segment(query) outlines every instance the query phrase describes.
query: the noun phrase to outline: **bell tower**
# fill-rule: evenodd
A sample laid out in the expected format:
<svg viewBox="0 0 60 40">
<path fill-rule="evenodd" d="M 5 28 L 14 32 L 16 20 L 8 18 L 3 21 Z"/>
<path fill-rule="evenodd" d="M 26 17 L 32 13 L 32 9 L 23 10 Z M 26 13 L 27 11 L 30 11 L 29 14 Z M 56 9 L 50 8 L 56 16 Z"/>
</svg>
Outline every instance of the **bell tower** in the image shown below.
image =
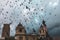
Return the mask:
<svg viewBox="0 0 60 40">
<path fill-rule="evenodd" d="M 46 38 L 47 34 L 47 28 L 44 20 L 43 19 L 42 24 L 40 27 L 40 31 L 39 29 L 40 34 L 40 38 Z"/>
<path fill-rule="evenodd" d="M 2 38 L 5 38 L 6 40 L 10 37 L 10 24 L 4 24 L 4 26 L 2 32 Z M 7 39 L 6 39 L 6 38 L 7 38 Z"/>
<path fill-rule="evenodd" d="M 52 39 L 48 33 L 47 27 L 44 20 L 43 19 L 42 24 L 40 27 L 39 31 L 40 35 L 39 39 L 42 40 L 52 40 Z"/>
<path fill-rule="evenodd" d="M 23 28 L 22 24 L 19 23 L 17 27 L 16 26 L 16 30 L 15 39 L 18 40 L 26 40 L 25 34 L 26 34 L 24 27 Z"/>
</svg>

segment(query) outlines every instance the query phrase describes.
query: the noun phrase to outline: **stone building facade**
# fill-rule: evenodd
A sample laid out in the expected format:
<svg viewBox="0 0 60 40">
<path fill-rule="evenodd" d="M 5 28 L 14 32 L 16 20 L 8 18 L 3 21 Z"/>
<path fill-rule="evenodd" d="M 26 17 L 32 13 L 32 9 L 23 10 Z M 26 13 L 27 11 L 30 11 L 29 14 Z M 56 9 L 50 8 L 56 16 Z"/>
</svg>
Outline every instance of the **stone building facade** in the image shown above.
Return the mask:
<svg viewBox="0 0 60 40">
<path fill-rule="evenodd" d="M 23 24 L 19 24 L 16 28 L 16 32 L 15 37 L 16 40 L 37 40 L 37 35 L 33 34 L 31 34 L 27 35 L 25 29 L 22 25 Z"/>
<path fill-rule="evenodd" d="M 16 32 L 15 36 L 16 40 L 26 40 L 26 35 L 25 37 L 26 33 L 24 27 L 19 23 L 17 27 L 16 28 Z"/>
<path fill-rule="evenodd" d="M 3 27 L 2 34 L 2 38 L 0 38 L 0 40 L 9 40 L 10 34 L 10 24 L 4 24 Z"/>
<path fill-rule="evenodd" d="M 20 22 L 16 28 L 15 39 L 16 40 L 50 40 L 49 37 L 47 30 L 47 29 L 44 19 L 40 27 L 39 32 L 40 33 L 36 34 L 34 32 L 31 34 L 26 34 L 26 31 L 23 25 L 22 25 Z M 10 35 L 10 24 L 4 24 L 3 30 L 2 33 L 2 38 L 0 40 L 11 40 L 9 39 Z"/>
</svg>

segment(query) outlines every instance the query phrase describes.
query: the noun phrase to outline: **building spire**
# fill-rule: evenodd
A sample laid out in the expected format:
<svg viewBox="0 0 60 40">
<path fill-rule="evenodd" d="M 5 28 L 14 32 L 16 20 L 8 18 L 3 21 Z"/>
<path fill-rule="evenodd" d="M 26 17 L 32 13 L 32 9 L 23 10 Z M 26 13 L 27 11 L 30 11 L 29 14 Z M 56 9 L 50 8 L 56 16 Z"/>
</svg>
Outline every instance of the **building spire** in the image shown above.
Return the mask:
<svg viewBox="0 0 60 40">
<path fill-rule="evenodd" d="M 45 24 L 45 21 L 43 19 L 42 24 Z"/>
<path fill-rule="evenodd" d="M 43 19 L 42 23 L 45 27 L 46 26 L 45 21 Z"/>
<path fill-rule="evenodd" d="M 18 26 L 22 26 L 21 22 L 20 24 L 19 22 Z"/>
</svg>

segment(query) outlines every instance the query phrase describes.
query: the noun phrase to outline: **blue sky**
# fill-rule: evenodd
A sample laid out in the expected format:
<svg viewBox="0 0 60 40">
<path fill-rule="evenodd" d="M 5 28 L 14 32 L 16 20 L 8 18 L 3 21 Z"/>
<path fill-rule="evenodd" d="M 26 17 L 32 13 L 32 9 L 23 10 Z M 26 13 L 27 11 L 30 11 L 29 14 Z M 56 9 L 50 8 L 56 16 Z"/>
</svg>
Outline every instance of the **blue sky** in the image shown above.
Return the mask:
<svg viewBox="0 0 60 40">
<path fill-rule="evenodd" d="M 35 0 L 0 0 L 0 34 L 1 36 L 3 25 L 4 24 L 8 23 L 6 24 L 12 23 L 10 26 L 11 31 L 10 29 L 10 35 L 14 35 L 13 36 L 15 35 L 15 31 L 16 27 L 19 23 L 23 24 L 23 25 L 25 28 L 27 32 L 27 34 L 34 32 L 32 31 L 33 27 L 36 31 L 37 34 L 38 32 L 38 30 L 41 24 L 43 19 L 47 22 L 46 23 L 48 30 L 49 34 L 53 35 L 53 36 L 58 34 L 59 36 L 60 34 L 59 35 L 60 31 L 59 33 L 60 27 L 60 17 L 59 19 L 60 15 L 60 10 L 59 12 L 60 8 L 60 0 L 37 0 L 39 1 Z"/>
</svg>

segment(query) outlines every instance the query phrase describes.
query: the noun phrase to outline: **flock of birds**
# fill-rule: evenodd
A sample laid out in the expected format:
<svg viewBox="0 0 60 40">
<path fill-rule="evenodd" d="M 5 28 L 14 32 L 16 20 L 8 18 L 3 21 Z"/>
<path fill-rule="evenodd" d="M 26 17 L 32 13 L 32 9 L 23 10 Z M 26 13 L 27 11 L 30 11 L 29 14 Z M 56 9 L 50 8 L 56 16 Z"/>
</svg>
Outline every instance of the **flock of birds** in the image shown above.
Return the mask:
<svg viewBox="0 0 60 40">
<path fill-rule="evenodd" d="M 47 4 L 46 0 L 45 1 L 44 0 L 39 0 L 37 1 L 37 0 L 0 0 L 0 24 L 8 23 L 8 24 L 11 23 L 11 34 L 13 32 L 13 30 L 15 30 L 16 27 L 20 23 L 23 24 L 23 26 L 25 26 L 25 29 L 28 30 L 27 33 L 32 33 L 34 31 L 35 32 L 37 33 L 37 30 L 38 30 L 42 22 L 43 19 L 49 20 L 49 18 L 48 17 L 46 17 L 47 15 L 52 15 L 53 10 L 55 10 L 56 9 L 56 7 L 52 9 L 50 9 L 49 5 Z M 0 31 L 2 30 L 2 27 L 0 26 Z M 15 25 L 15 27 L 13 25 Z M 33 31 L 32 31 L 33 28 Z M 56 14 L 55 15 L 56 16 Z M 13 28 L 12 27 L 13 27 Z M 32 31 L 32 32 L 31 32 Z"/>
</svg>

